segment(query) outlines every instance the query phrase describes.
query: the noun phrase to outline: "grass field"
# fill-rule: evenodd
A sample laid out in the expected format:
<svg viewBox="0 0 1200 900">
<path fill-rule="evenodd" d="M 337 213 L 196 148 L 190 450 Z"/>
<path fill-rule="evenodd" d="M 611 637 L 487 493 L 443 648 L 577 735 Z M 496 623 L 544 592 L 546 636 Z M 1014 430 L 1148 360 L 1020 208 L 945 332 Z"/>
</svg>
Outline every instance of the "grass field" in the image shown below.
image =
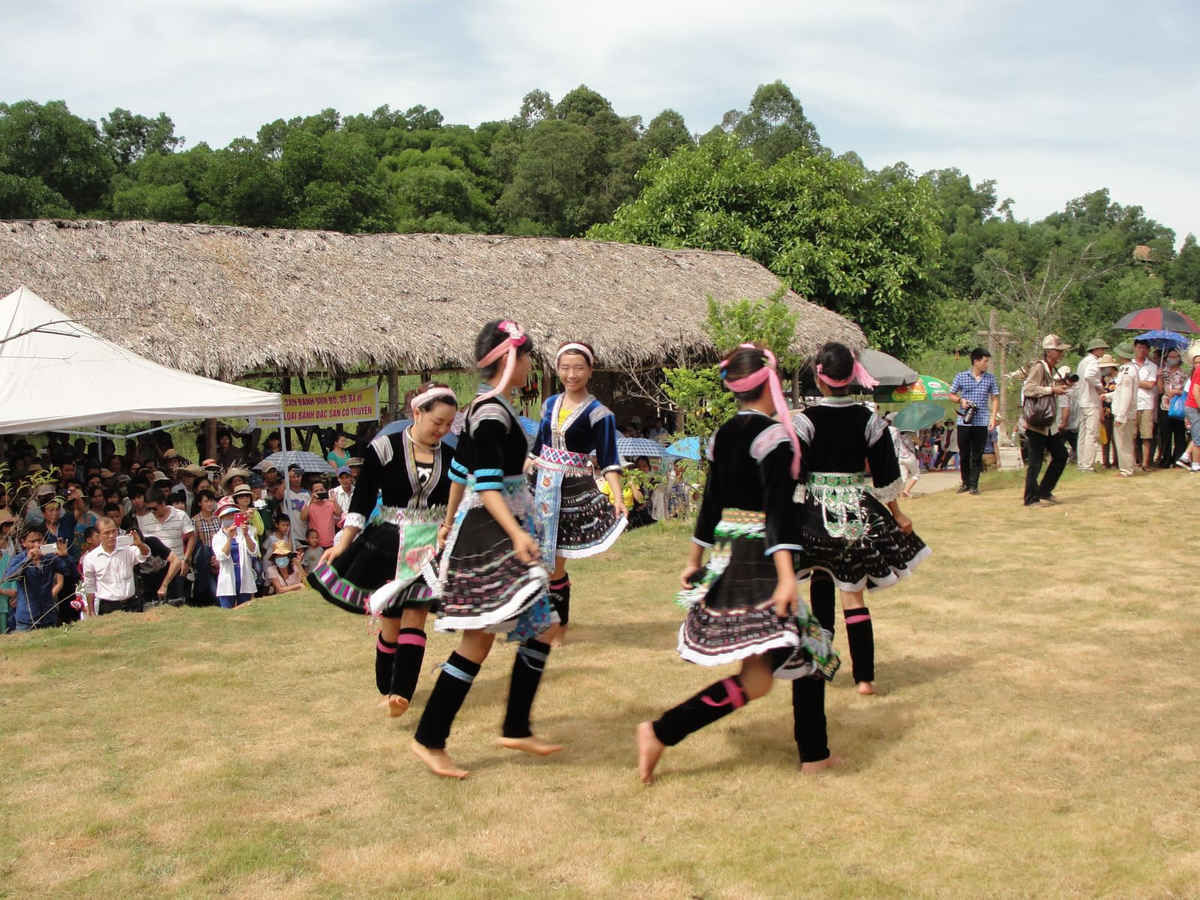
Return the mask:
<svg viewBox="0 0 1200 900">
<path fill-rule="evenodd" d="M 495 746 L 513 651 L 493 650 L 456 724 L 449 748 L 473 775 L 462 783 L 432 778 L 406 749 L 450 637 L 433 637 L 413 711 L 391 721 L 376 707 L 368 624 L 305 594 L 261 600 L 239 610 L 189 609 L 89 621 L 78 627 L 0 639 L 0 896 L 346 896 L 438 893 L 466 897 L 529 895 L 640 897 L 1108 895 L 1191 896 L 1200 895 L 1200 716 L 1195 678 L 1200 634 L 1188 589 L 1191 558 L 1186 517 L 1200 480 L 1179 470 L 1131 480 L 1068 475 L 1058 508 L 1024 510 L 1012 475 L 985 480 L 983 496 L 931 495 L 906 505 L 935 554 L 909 581 L 869 598 L 878 639 L 878 697 L 856 695 L 846 667 L 828 692 L 831 744 L 845 763 L 818 777 L 800 776 L 791 735 L 790 692 L 784 687 L 666 752 L 653 787 L 640 785 L 634 770 L 633 726 L 710 682 L 719 673 L 679 662 L 673 650 L 680 612 L 670 601 L 688 534 L 677 526 L 630 533 L 606 558 L 574 565 L 575 599 L 569 643 L 553 652 L 534 715 L 538 732 L 569 747 L 548 760 L 516 756 Z"/>
</svg>

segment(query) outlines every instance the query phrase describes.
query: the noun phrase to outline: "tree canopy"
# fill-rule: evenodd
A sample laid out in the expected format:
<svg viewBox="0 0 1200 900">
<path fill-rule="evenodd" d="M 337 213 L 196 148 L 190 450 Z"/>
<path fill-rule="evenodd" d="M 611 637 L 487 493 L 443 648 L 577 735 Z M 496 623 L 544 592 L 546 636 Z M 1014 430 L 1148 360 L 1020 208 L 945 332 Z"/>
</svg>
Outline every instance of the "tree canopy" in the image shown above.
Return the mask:
<svg viewBox="0 0 1200 900">
<path fill-rule="evenodd" d="M 510 119 L 471 126 L 447 122 L 440 111 L 420 104 L 345 115 L 334 109 L 264 123 L 255 134 L 219 147 L 186 143 L 165 111 L 150 116 L 117 106 L 97 123 L 77 116 L 61 100 L 0 102 L 0 218 L 79 216 L 369 232 L 481 232 L 593 238 L 736 251 L 760 261 L 796 291 L 859 322 L 875 345 L 903 355 L 926 347 L 955 353 L 972 347 L 992 311 L 1025 348 L 1044 330 L 1056 330 L 1073 343 L 1107 329 L 1117 317 L 1135 307 L 1162 303 L 1200 310 L 1200 247 L 1190 234 L 1176 254 L 1174 233 L 1135 205 L 1116 204 L 1104 187 L 1065 202 L 1061 211 L 1034 222 L 1015 219 L 1012 201 L 998 197 L 995 182 L 948 167 L 918 175 L 902 162 L 873 171 L 849 148 L 837 153 L 823 144 L 799 97 L 782 80 L 757 86 L 745 108 L 730 110 L 700 137 L 674 109 L 664 109 L 644 124 L 641 115 L 621 115 L 601 93 L 583 84 L 556 100 L 543 89 L 529 90 Z"/>
</svg>

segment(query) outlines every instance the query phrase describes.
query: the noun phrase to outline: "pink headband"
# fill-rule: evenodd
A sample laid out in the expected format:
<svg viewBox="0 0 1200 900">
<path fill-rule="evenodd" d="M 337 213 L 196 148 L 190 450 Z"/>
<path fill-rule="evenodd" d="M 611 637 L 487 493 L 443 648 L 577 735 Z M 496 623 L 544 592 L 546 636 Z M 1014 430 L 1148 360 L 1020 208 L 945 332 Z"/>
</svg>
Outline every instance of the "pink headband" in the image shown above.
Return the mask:
<svg viewBox="0 0 1200 900">
<path fill-rule="evenodd" d="M 457 397 L 454 391 L 447 387 L 434 386 L 424 392 L 419 394 L 412 399 L 410 403 L 411 410 L 414 412 L 432 400 L 439 399 L 444 399 L 456 406 L 457 406 Z"/>
<path fill-rule="evenodd" d="M 818 378 L 830 387 L 840 388 L 855 382 L 869 391 L 878 385 L 878 381 L 870 375 L 856 358 L 854 366 L 848 378 L 840 380 L 835 380 L 824 374 L 820 363 L 816 367 L 816 373 Z"/>
<path fill-rule="evenodd" d="M 586 358 L 590 366 L 594 366 L 594 360 L 592 352 L 583 344 L 575 342 L 571 342 L 565 344 L 556 351 L 555 362 L 556 366 L 563 354 L 572 352 L 581 354 Z"/>
<path fill-rule="evenodd" d="M 478 368 L 485 368 L 497 360 L 503 353 L 507 355 L 502 375 L 495 388 L 477 397 L 475 403 L 498 395 L 504 390 L 515 367 L 519 347 L 526 343 L 527 337 L 517 323 L 506 320 L 499 324 L 498 329 L 507 335 L 506 339 L 491 350 L 481 359 L 476 363 Z"/>
<path fill-rule="evenodd" d="M 733 381 L 724 378 L 724 373 L 729 363 L 728 359 L 721 361 L 720 366 L 724 385 L 733 392 L 743 392 L 751 390 L 766 382 L 779 419 L 788 435 L 793 448 L 793 456 L 791 464 L 791 476 L 794 480 L 799 477 L 801 457 L 801 448 L 788 409 L 776 368 L 776 356 L 768 349 L 761 349 L 767 365 L 743 378 Z M 738 349 L 760 349 L 751 344 L 740 344 Z"/>
</svg>

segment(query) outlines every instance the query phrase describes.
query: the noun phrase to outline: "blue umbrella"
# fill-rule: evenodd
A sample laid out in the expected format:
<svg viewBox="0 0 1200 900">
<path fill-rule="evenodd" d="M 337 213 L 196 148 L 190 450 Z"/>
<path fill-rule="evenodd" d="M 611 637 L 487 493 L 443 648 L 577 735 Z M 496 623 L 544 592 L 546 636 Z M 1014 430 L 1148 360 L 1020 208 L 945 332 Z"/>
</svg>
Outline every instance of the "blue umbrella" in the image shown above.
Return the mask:
<svg viewBox="0 0 1200 900">
<path fill-rule="evenodd" d="M 618 453 L 625 459 L 634 459 L 640 456 L 662 458 L 665 454 L 664 448 L 658 442 L 644 438 L 630 438 L 618 437 L 617 442 Z"/>
<path fill-rule="evenodd" d="M 1174 331 L 1160 329 L 1156 329 L 1137 335 L 1134 340 L 1146 342 L 1156 347 L 1167 349 L 1173 346 L 1180 348 L 1188 346 L 1188 339 L 1181 334 Z"/>
<path fill-rule="evenodd" d="M 673 456 L 697 461 L 701 459 L 701 454 L 700 437 L 691 436 L 679 439 L 665 449 L 667 454 Z"/>
</svg>

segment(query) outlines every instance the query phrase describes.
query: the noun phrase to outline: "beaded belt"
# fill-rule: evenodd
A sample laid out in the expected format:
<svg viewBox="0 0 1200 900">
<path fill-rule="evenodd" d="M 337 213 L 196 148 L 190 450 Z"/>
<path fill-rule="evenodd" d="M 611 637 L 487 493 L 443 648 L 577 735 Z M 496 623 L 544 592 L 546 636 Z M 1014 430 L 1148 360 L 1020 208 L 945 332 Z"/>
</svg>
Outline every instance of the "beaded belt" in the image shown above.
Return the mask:
<svg viewBox="0 0 1200 900">
<path fill-rule="evenodd" d="M 797 485 L 793 498 L 794 502 L 805 502 L 805 493 L 821 506 L 823 524 L 829 536 L 855 542 L 867 536 L 869 529 L 862 501 L 868 488 L 864 473 L 832 473 L 812 472 L 804 485 Z"/>
<path fill-rule="evenodd" d="M 557 471 L 561 471 L 565 473 L 587 475 L 592 473 L 590 455 L 556 448 L 545 444 L 541 449 L 536 465 L 540 468 Z"/>
<path fill-rule="evenodd" d="M 734 509 L 725 509 L 716 527 L 714 534 L 717 539 L 730 540 L 735 538 L 750 539 L 763 539 L 765 535 L 765 513 L 761 511 Z"/>
<path fill-rule="evenodd" d="M 405 523 L 440 522 L 444 516 L 446 507 L 442 505 L 423 507 L 393 507 L 387 506 L 380 508 L 379 521 L 387 524 L 398 525 Z"/>
</svg>

